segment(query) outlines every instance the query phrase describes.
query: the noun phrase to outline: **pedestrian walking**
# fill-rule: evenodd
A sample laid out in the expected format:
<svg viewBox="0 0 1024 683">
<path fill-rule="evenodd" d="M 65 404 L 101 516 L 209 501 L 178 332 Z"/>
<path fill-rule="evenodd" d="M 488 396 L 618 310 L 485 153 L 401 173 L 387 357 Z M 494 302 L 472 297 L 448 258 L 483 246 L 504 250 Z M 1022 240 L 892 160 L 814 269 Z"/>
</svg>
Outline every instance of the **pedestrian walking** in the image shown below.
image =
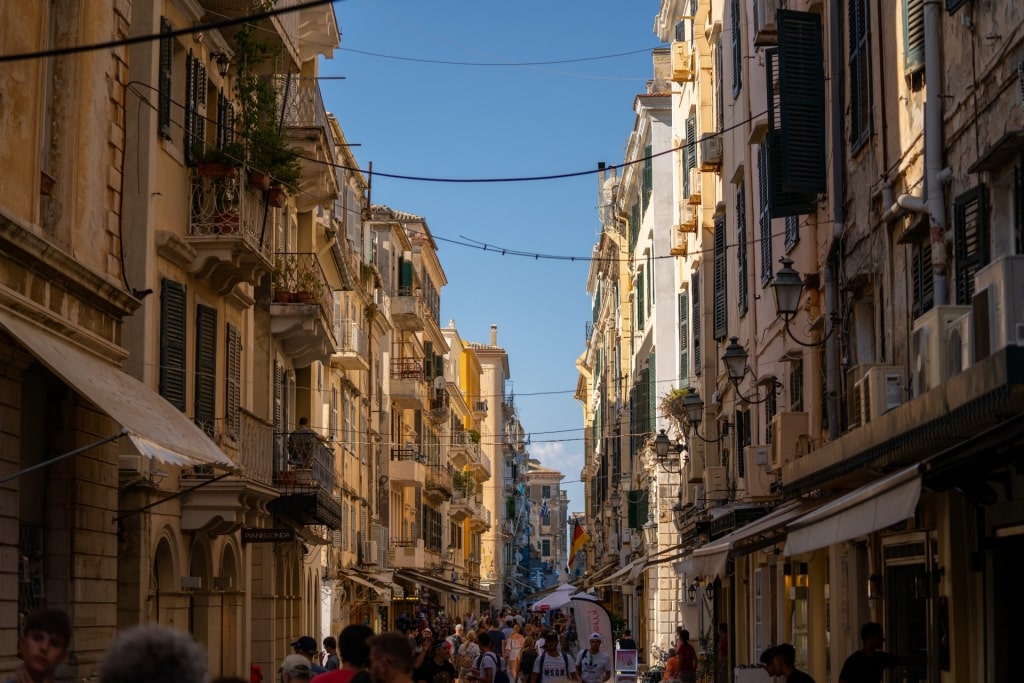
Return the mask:
<svg viewBox="0 0 1024 683">
<path fill-rule="evenodd" d="M 56 609 L 40 608 L 29 613 L 26 617 L 22 634 L 18 638 L 17 645 L 20 662 L 13 676 L 7 683 L 54 683 L 58 666 L 65 661 L 68 656 L 71 638 L 70 620 L 65 612 Z"/>
<path fill-rule="evenodd" d="M 611 661 L 609 654 L 601 650 L 602 637 L 600 633 L 595 632 L 590 635 L 588 648 L 580 652 L 576 660 L 576 671 L 582 683 L 603 683 L 611 677 L 612 670 Z"/>
</svg>

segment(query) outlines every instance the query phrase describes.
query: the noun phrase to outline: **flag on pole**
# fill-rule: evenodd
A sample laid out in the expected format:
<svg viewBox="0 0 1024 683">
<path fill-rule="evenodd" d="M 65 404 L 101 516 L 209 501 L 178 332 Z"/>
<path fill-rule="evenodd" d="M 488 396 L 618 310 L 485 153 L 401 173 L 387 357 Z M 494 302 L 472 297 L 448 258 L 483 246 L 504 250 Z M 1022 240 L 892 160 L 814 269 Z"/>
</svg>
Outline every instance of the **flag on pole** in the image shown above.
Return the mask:
<svg viewBox="0 0 1024 683">
<path fill-rule="evenodd" d="M 577 555 L 583 548 L 586 543 L 590 540 L 590 536 L 579 522 L 579 519 L 576 519 L 572 536 L 569 560 L 569 567 L 571 571 L 575 568 Z"/>
</svg>

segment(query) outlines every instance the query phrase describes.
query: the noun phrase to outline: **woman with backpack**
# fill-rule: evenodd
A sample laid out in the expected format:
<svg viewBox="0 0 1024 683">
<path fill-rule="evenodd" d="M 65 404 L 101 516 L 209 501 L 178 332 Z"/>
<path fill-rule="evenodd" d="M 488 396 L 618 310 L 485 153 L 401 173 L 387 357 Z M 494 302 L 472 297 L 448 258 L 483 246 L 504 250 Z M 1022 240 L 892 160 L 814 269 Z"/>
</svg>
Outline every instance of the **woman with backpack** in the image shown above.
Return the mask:
<svg viewBox="0 0 1024 683">
<path fill-rule="evenodd" d="M 526 636 L 523 640 L 518 659 L 516 662 L 516 670 L 518 673 L 514 683 L 528 683 L 534 667 L 538 654 L 535 646 L 535 642 L 532 636 Z"/>
<path fill-rule="evenodd" d="M 476 659 L 481 653 L 480 647 L 477 643 L 477 633 L 471 629 L 466 635 L 458 653 L 457 662 L 457 670 L 460 681 L 467 681 L 472 671 L 474 670 Z"/>
</svg>

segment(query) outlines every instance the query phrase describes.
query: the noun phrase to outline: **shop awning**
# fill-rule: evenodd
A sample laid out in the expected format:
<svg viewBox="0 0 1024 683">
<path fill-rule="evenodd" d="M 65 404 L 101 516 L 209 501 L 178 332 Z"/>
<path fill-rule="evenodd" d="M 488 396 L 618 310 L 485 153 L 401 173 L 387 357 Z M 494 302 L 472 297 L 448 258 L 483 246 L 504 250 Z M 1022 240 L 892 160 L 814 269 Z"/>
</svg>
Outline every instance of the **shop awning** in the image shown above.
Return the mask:
<svg viewBox="0 0 1024 683">
<path fill-rule="evenodd" d="M 434 590 L 485 600 L 490 600 L 492 596 L 490 594 L 441 578 L 411 570 L 397 570 L 396 575 L 418 584 L 424 585 Z"/>
<path fill-rule="evenodd" d="M 646 563 L 646 558 L 641 557 L 628 563 L 603 579 L 596 582 L 593 586 L 598 587 L 607 585 L 611 585 L 625 581 L 631 581 L 635 579 L 644 568 Z"/>
<path fill-rule="evenodd" d="M 363 578 L 353 573 L 350 572 L 342 575 L 342 578 L 364 586 L 373 589 L 379 596 L 390 590 L 382 586 L 369 580 Z"/>
<path fill-rule="evenodd" d="M 237 469 L 234 463 L 188 418 L 153 390 L 111 363 L 7 310 L 0 309 L 0 324 L 30 353 L 77 392 L 121 425 L 141 455 L 175 466 L 209 465 L 228 470 Z"/>
<path fill-rule="evenodd" d="M 698 548 L 683 562 L 683 569 L 688 575 L 711 579 L 724 574 L 729 554 L 745 554 L 762 547 L 766 547 L 779 540 L 779 531 L 790 521 L 807 512 L 809 508 L 800 501 L 790 501 L 781 505 L 770 513 L 712 542 Z"/>
<path fill-rule="evenodd" d="M 907 519 L 913 515 L 921 492 L 920 466 L 915 464 L 852 491 L 794 520 L 787 526 L 788 536 L 785 551 L 786 556 L 797 555 L 865 535 Z"/>
</svg>

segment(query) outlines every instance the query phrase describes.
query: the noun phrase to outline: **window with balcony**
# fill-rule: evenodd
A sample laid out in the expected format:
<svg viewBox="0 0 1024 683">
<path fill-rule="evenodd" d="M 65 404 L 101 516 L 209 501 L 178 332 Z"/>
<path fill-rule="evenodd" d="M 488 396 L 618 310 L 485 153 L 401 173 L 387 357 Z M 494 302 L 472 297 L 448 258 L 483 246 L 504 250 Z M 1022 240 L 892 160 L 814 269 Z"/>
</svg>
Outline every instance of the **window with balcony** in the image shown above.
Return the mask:
<svg viewBox="0 0 1024 683">
<path fill-rule="evenodd" d="M 213 437 L 215 432 L 216 381 L 217 309 L 198 304 L 196 314 L 194 411 L 194 421 L 208 436 Z"/>
</svg>

